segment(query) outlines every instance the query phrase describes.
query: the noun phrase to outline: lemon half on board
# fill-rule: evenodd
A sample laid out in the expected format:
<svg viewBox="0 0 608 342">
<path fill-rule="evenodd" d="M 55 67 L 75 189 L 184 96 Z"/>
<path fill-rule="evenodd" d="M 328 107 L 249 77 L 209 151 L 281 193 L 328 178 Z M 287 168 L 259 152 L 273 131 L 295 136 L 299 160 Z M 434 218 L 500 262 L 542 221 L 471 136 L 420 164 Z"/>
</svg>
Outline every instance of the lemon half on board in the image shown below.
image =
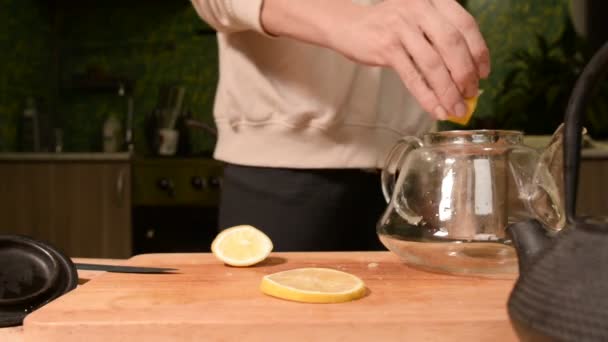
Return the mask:
<svg viewBox="0 0 608 342">
<path fill-rule="evenodd" d="M 308 303 L 337 303 L 346 302 L 358 299 L 364 296 L 366 292 L 366 288 L 364 282 L 359 278 L 349 273 L 327 268 L 299 268 L 275 273 L 264 276 L 259 287 L 264 294 L 287 300 Z"/>
<path fill-rule="evenodd" d="M 472 97 L 464 100 L 467 108 L 467 111 L 465 115 L 461 117 L 458 117 L 453 114 L 449 113 L 446 120 L 463 126 L 467 125 L 471 118 L 477 106 L 479 96 L 483 93 L 483 90 L 479 90 L 477 96 Z"/>
<path fill-rule="evenodd" d="M 273 244 L 269 237 L 261 231 L 252 226 L 246 225 L 241 225 L 226 229 L 218 234 L 212 243 L 211 250 L 215 257 L 227 264 L 233 266 L 239 266 L 241 267 L 254 265 L 266 259 L 273 249 Z"/>
</svg>

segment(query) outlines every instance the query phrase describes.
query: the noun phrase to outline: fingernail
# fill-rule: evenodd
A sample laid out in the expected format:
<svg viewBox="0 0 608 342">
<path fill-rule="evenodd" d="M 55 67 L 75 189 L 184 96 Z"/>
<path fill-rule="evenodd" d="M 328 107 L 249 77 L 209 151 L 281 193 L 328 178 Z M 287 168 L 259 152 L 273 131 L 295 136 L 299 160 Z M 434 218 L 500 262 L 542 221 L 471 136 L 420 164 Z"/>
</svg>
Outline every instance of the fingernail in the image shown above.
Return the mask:
<svg viewBox="0 0 608 342">
<path fill-rule="evenodd" d="M 455 115 L 459 117 L 461 117 L 465 115 L 467 110 L 466 106 L 464 103 L 460 102 L 454 107 Z"/>
<path fill-rule="evenodd" d="M 434 113 L 438 119 L 442 120 L 447 118 L 447 111 L 440 105 L 436 107 L 435 106 Z"/>
<path fill-rule="evenodd" d="M 471 85 L 473 86 L 468 86 L 465 90 L 464 96 L 466 97 L 464 98 L 470 98 L 474 97 L 478 95 L 478 87 L 475 85 Z"/>
</svg>

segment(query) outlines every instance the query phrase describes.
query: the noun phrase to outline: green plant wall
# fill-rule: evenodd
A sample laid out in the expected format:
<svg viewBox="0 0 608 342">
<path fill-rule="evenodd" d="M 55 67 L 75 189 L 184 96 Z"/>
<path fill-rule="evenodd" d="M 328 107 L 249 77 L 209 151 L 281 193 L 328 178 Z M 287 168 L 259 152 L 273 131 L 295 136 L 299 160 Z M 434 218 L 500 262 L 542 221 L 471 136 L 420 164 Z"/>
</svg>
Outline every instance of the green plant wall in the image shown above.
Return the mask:
<svg viewBox="0 0 608 342">
<path fill-rule="evenodd" d="M 134 80 L 135 144 L 138 153 L 145 154 L 149 152 L 144 141 L 143 122 L 145 116 L 156 107 L 159 88 L 166 83 L 186 86 L 185 106 L 195 118 L 212 124 L 212 107 L 217 77 L 217 54 L 216 39 L 212 30 L 200 20 L 188 1 L 105 0 L 80 2 L 68 0 L 43 1 L 39 0 L 0 0 L 0 69 L 0 151 L 17 151 L 18 114 L 22 112 L 26 98 L 32 96 L 40 100 L 42 109 L 51 116 L 48 129 L 62 128 L 65 151 L 100 151 L 103 122 L 111 113 L 124 120 L 126 112 L 126 98 L 119 98 L 116 91 L 82 88 L 72 82 L 74 77 L 92 69 L 111 75 L 126 77 Z M 213 148 L 214 139 L 206 134 L 193 132 L 193 151 L 207 151 Z"/>
<path fill-rule="evenodd" d="M 61 52 L 60 73 L 61 112 L 66 136 L 66 149 L 74 151 L 99 150 L 101 145 L 101 132 L 104 120 L 112 113 L 123 119 L 126 113 L 126 99 L 118 96 L 116 91 L 103 91 L 79 88 L 70 82 L 75 75 L 82 75 L 92 68 L 109 75 L 129 78 L 135 81 L 134 98 L 135 149 L 141 154 L 150 153 L 144 140 L 144 117 L 152 111 L 157 104 L 159 88 L 168 83 L 186 86 L 185 105 L 196 119 L 212 124 L 212 107 L 217 77 L 217 51 L 215 33 L 201 21 L 188 1 L 104 0 L 106 1 L 90 1 L 62 7 L 59 12 L 58 26 Z M 200 151 L 212 149 L 213 138 L 201 132 L 192 134 L 194 150 Z"/>
<path fill-rule="evenodd" d="M 564 16 L 568 15 L 568 0 L 548 0 L 536 1 L 514 0 L 468 0 L 468 9 L 477 19 L 482 33 L 486 39 L 491 53 L 493 68 L 492 73 L 483 87 L 488 91 L 480 100 L 477 114 L 481 116 L 492 116 L 492 99 L 496 96 L 502 85 L 508 69 L 508 65 L 512 52 L 521 48 L 532 48 L 536 42 L 536 33 L 544 36 L 551 40 L 555 39 L 562 33 Z"/>
<path fill-rule="evenodd" d="M 22 110 L 27 97 L 33 97 L 45 100 L 47 106 L 53 106 L 49 102 L 52 97 L 54 87 L 53 48 L 53 34 L 51 16 L 51 11 L 48 5 L 35 0 L 0 0 L 0 151 L 13 151 L 17 149 L 17 117 Z"/>
<path fill-rule="evenodd" d="M 118 96 L 116 91 L 103 91 L 78 88 L 72 82 L 74 76 L 81 75 L 92 69 L 111 75 L 127 77 L 134 80 L 135 144 L 138 154 L 149 154 L 144 141 L 144 117 L 153 110 L 157 102 L 159 88 L 164 84 L 172 83 L 186 86 L 186 105 L 197 119 L 212 124 L 212 107 L 217 77 L 217 50 L 215 35 L 197 16 L 189 1 L 131 0 L 78 1 L 70 0 L 43 1 L 39 0 L 0 0 L 0 48 L 3 52 L 0 56 L 0 150 L 10 151 L 16 148 L 16 117 L 22 109 L 25 98 L 30 95 L 43 98 L 54 113 L 53 125 L 64 129 L 65 151 L 100 151 L 102 124 L 109 114 L 114 114 L 123 119 L 126 112 L 126 100 Z M 493 69 L 490 79 L 480 84 L 486 91 L 481 98 L 476 114 L 478 118 L 491 117 L 496 110 L 496 97 L 499 93 L 509 70 L 509 64 L 513 51 L 521 48 L 533 50 L 537 33 L 552 41 L 563 32 L 563 20 L 567 13 L 567 0 L 530 1 L 526 0 L 466 0 L 466 6 L 477 19 L 491 50 Z M 213 138 L 202 133 L 193 135 L 195 152 L 213 148 Z M 55 8 L 50 8 L 48 3 L 54 3 Z"/>
<path fill-rule="evenodd" d="M 496 113 L 502 113 L 498 99 L 505 83 L 506 78 L 513 67 L 514 53 L 519 50 L 530 51 L 537 49 L 538 35 L 549 41 L 553 41 L 559 38 L 565 27 L 565 20 L 569 17 L 568 0 L 547 0 L 537 1 L 515 0 L 466 0 L 466 7 L 477 20 L 481 31 L 485 38 L 491 52 L 492 70 L 489 78 L 481 82 L 480 87 L 484 89 L 484 93 L 481 97 L 470 128 L 515 128 L 525 130 L 527 127 L 496 127 L 493 118 Z M 528 118 L 534 121 L 536 113 L 532 110 L 528 111 L 523 110 L 515 114 L 521 118 L 515 121 L 521 122 Z M 552 132 L 558 124 L 546 126 L 544 131 L 535 130 L 533 134 L 547 134 Z M 454 124 L 442 123 L 439 128 L 446 129 L 458 129 L 463 127 Z M 564 112 L 554 112 L 555 116 L 562 117 Z"/>
</svg>

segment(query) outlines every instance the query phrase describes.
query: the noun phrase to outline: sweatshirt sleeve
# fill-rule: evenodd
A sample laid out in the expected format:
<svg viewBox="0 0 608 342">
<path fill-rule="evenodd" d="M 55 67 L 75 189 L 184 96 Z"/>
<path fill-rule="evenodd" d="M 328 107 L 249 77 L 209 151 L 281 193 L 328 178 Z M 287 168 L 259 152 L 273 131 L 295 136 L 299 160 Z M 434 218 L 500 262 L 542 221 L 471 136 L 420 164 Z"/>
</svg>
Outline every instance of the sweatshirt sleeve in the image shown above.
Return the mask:
<svg viewBox="0 0 608 342">
<path fill-rule="evenodd" d="M 233 32 L 251 30 L 266 34 L 263 29 L 260 20 L 260 16 L 263 0 L 190 0 L 199 16 L 207 22 L 212 27 L 221 32 Z"/>
</svg>

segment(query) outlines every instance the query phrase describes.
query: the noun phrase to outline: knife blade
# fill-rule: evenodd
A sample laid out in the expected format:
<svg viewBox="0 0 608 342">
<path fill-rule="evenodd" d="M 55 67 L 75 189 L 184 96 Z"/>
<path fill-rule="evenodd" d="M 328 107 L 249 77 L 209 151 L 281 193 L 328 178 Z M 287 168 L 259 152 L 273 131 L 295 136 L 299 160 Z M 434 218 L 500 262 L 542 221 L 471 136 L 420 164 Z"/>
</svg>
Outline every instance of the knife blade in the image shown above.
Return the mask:
<svg viewBox="0 0 608 342">
<path fill-rule="evenodd" d="M 178 269 L 170 268 L 147 267 L 135 266 L 109 265 L 96 264 L 84 263 L 74 263 L 75 267 L 80 270 L 103 271 L 117 273 L 133 273 L 150 274 L 154 274 L 169 273 L 177 270 Z"/>
</svg>

